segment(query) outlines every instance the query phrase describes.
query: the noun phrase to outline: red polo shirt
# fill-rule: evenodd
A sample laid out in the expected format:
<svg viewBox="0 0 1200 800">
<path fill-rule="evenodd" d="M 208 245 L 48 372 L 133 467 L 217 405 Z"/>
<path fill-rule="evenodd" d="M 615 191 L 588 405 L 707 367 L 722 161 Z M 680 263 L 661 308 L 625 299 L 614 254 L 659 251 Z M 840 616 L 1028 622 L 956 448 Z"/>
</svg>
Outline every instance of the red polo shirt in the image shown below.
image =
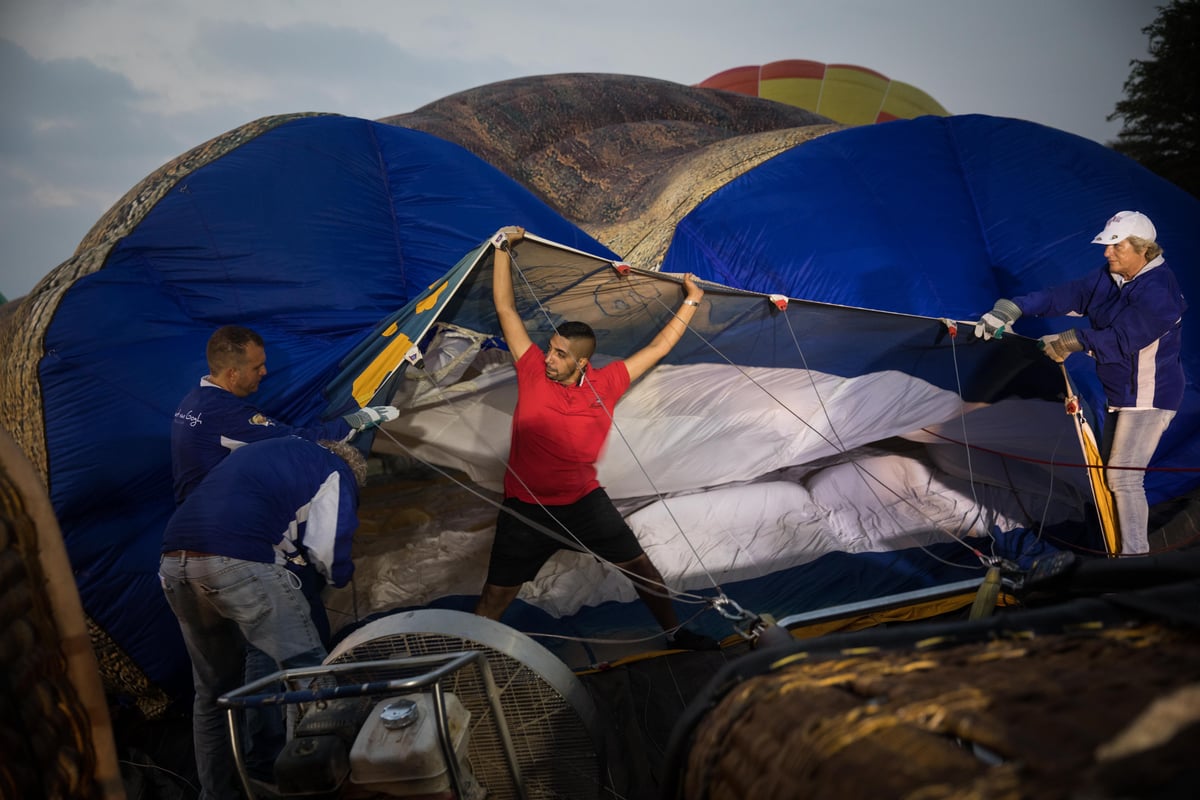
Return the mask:
<svg viewBox="0 0 1200 800">
<path fill-rule="evenodd" d="M 504 483 L 505 495 L 525 502 L 558 505 L 573 503 L 598 487 L 596 464 L 609 433 L 616 403 L 630 385 L 629 373 L 623 361 L 616 361 L 602 368 L 589 368 L 582 386 L 565 386 L 545 376 L 544 350 L 533 344 L 517 362 L 518 398 L 513 418 L 509 460 Z"/>
</svg>

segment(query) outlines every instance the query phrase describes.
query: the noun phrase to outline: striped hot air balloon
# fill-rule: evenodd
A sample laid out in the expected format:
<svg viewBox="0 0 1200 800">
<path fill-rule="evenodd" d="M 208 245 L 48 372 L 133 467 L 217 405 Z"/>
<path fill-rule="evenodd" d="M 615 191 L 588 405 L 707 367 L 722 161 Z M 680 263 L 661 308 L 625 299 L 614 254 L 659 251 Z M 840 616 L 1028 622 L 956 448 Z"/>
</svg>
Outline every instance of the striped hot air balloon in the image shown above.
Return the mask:
<svg viewBox="0 0 1200 800">
<path fill-rule="evenodd" d="M 913 85 L 893 79 L 874 70 L 851 64 L 830 64 L 808 60 L 782 60 L 760 65 L 735 67 L 716 74 L 699 83 L 699 87 L 725 90 L 772 100 L 807 109 L 845 125 L 858 125 L 930 115 L 947 117 L 950 113 L 931 96 Z"/>
</svg>

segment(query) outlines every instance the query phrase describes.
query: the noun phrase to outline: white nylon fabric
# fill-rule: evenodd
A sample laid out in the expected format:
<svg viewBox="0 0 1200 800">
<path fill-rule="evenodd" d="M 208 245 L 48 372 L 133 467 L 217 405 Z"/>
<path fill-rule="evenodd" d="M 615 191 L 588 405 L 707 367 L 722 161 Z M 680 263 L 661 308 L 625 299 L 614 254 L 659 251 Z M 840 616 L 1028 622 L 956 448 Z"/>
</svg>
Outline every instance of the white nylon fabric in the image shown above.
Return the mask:
<svg viewBox="0 0 1200 800">
<path fill-rule="evenodd" d="M 932 420 L 942 421 L 957 415 L 962 405 L 956 395 L 899 372 L 884 372 L 849 378 L 793 369 L 739 368 L 727 365 L 704 364 L 685 366 L 661 365 L 632 387 L 617 405 L 614 428 L 598 466 L 600 482 L 614 499 L 678 492 L 748 480 L 792 465 L 825 458 L 883 437 L 902 435 Z M 500 364 L 438 396 L 442 402 L 408 411 L 384 427 L 421 459 L 462 470 L 475 481 L 492 490 L 501 490 L 509 443 L 511 414 L 517 398 L 512 364 Z M 403 454 L 405 450 L 382 436 L 374 444 L 377 452 Z M 438 393 L 425 390 L 422 395 L 432 400 Z"/>
<path fill-rule="evenodd" d="M 662 365 L 633 387 L 618 404 L 614 428 L 599 466 L 600 479 L 672 589 L 699 590 L 800 565 L 832 552 L 882 552 L 987 535 L 1034 519 L 1051 524 L 1082 513 L 1087 489 L 1076 470 L 1054 475 L 1045 466 L 1004 461 L 986 451 L 1044 453 L 1046 442 L 1063 435 L 1063 457 L 1077 458 L 1073 430 L 1060 404 L 1010 399 L 991 406 L 965 407 L 957 395 L 900 372 L 882 372 L 851 378 L 802 371 L 706 364 L 685 366 Z M 501 490 L 516 388 L 510 361 L 492 353 L 475 363 L 479 373 L 444 392 L 424 386 L 415 395 L 426 402 L 383 426 L 419 459 L 461 470 L 492 493 Z M 476 594 L 485 574 L 496 510 L 486 506 L 467 522 L 457 506 L 448 525 L 430 518 L 427 534 L 369 568 L 372 607 L 419 605 L 451 593 Z M 637 597 L 628 579 L 588 554 L 559 552 L 519 596 L 559 618 L 609 600 L 631 601 Z M 874 445 L 890 437 L 913 442 L 899 454 Z M 376 452 L 407 453 L 385 436 L 376 439 Z M 963 413 L 972 444 L 981 447 L 966 464 Z M 1061 481 L 1054 504 L 1047 504 L 1048 482 Z"/>
</svg>

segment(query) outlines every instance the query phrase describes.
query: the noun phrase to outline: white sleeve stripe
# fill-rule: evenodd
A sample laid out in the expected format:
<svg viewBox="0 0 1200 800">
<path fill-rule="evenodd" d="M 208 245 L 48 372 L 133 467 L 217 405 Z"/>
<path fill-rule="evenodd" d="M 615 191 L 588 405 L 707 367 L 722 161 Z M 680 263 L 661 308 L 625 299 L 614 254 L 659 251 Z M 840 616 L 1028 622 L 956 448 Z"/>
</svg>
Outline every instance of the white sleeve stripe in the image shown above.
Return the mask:
<svg viewBox="0 0 1200 800">
<path fill-rule="evenodd" d="M 221 435 L 219 440 L 222 447 L 223 447 L 231 452 L 247 444 L 247 442 L 234 439 Z"/>
<path fill-rule="evenodd" d="M 325 578 L 332 582 L 332 568 L 334 564 L 338 525 L 340 494 L 340 473 L 334 470 L 317 491 L 308 507 L 308 517 L 303 543 L 311 561 Z"/>
<path fill-rule="evenodd" d="M 1154 408 L 1155 392 L 1157 380 L 1156 361 L 1159 340 L 1156 340 L 1138 352 L 1136 365 L 1137 375 L 1137 382 L 1134 399 L 1134 406 L 1140 408 Z"/>
</svg>

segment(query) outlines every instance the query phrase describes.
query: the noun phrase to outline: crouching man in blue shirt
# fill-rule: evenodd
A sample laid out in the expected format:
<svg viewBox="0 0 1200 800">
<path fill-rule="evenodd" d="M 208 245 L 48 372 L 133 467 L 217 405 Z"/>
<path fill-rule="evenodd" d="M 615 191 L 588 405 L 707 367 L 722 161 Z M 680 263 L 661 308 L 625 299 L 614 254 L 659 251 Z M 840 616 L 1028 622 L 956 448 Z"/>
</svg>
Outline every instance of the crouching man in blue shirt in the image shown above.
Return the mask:
<svg viewBox="0 0 1200 800">
<path fill-rule="evenodd" d="M 319 665 L 327 655 L 298 578 L 285 567 L 290 563 L 310 563 L 334 586 L 345 586 L 354 571 L 351 559 L 352 537 L 358 526 L 358 489 L 366 479 L 366 461 L 360 452 L 348 443 L 325 440 L 316 443 L 293 435 L 245 444 L 219 462 L 177 508 L 165 528 L 159 577 L 167 600 L 178 619 L 193 668 L 195 691 L 193 734 L 198 774 L 205 798 L 240 798 L 241 791 L 223 712 L 217 705 L 218 697 L 243 685 L 247 643 L 259 649 L 284 669 Z"/>
</svg>

